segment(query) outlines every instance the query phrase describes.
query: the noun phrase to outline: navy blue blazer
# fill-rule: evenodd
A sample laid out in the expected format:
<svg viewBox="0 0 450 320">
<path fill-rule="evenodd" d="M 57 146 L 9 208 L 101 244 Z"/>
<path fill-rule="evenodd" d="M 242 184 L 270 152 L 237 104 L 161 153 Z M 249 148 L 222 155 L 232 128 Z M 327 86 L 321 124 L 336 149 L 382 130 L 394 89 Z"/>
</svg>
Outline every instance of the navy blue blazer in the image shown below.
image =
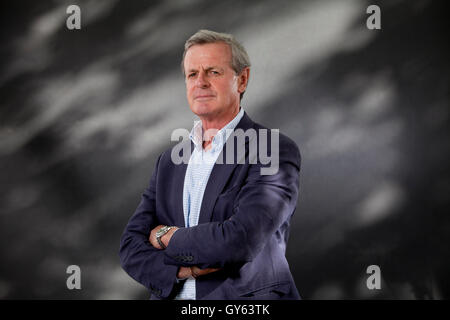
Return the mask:
<svg viewBox="0 0 450 320">
<path fill-rule="evenodd" d="M 301 157 L 297 146 L 291 139 L 279 133 L 279 171 L 273 175 L 261 175 L 260 169 L 269 165 L 249 160 L 249 139 L 245 143 L 245 161 L 238 162 L 235 151 L 233 164 L 215 164 L 213 168 L 204 193 L 198 225 L 185 229 L 183 209 L 183 190 L 187 163 L 175 164 L 171 159 L 171 148 L 159 156 L 153 175 L 134 214 L 130 219 L 121 238 L 119 255 L 123 269 L 134 279 L 149 289 L 152 299 L 171 299 L 179 292 L 181 284 L 175 280 L 179 266 L 198 266 L 202 268 L 220 268 L 222 270 L 196 278 L 196 299 L 300 299 L 299 295 L 289 268 L 285 253 L 289 232 L 290 220 L 297 205 Z M 159 224 L 180 227 L 174 234 L 165 250 L 154 249 L 148 240 L 150 231 Z M 268 129 L 252 121 L 245 112 L 236 129 Z M 226 160 L 226 144 L 221 152 Z M 185 140 L 179 143 L 188 143 L 193 148 L 192 142 Z"/>
</svg>

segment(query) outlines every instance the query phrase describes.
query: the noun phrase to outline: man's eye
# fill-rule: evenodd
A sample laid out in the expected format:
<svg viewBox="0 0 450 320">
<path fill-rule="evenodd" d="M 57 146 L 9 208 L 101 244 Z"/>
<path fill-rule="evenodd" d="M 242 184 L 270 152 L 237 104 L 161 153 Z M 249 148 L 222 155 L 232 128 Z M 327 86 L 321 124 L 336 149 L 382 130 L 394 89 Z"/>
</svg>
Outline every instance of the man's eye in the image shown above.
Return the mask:
<svg viewBox="0 0 450 320">
<path fill-rule="evenodd" d="M 210 72 L 214 75 L 219 75 L 219 72 L 214 70 L 213 70 Z"/>
<path fill-rule="evenodd" d="M 188 73 L 188 78 L 193 78 L 191 77 L 195 76 L 195 73 L 190 73 L 189 75 Z"/>
</svg>

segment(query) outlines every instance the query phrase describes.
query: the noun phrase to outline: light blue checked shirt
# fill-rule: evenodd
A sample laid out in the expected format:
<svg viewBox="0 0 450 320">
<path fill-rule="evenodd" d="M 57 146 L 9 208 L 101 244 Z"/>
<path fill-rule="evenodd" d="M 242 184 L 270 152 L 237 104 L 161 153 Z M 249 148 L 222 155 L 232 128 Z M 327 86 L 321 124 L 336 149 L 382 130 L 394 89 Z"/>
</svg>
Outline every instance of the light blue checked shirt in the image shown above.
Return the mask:
<svg viewBox="0 0 450 320">
<path fill-rule="evenodd" d="M 210 149 L 206 151 L 203 148 L 203 130 L 201 121 L 195 121 L 189 137 L 193 142 L 195 147 L 188 164 L 185 176 L 183 194 L 183 208 L 186 227 L 196 226 L 198 223 L 201 206 L 204 193 L 210 174 L 215 163 L 223 148 L 224 144 L 243 116 L 245 111 L 241 108 L 238 114 L 230 122 L 217 132 L 212 140 Z M 185 299 L 196 300 L 196 282 L 194 278 L 190 276 L 185 282 L 182 289 L 175 299 Z"/>
</svg>

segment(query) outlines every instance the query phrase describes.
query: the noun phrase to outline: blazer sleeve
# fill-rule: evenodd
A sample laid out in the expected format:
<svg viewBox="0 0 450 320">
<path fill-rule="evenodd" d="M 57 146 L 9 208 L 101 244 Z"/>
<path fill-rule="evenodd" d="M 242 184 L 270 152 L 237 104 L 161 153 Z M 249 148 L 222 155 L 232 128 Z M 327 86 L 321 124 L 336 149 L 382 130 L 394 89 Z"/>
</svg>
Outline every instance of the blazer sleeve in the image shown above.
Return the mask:
<svg viewBox="0 0 450 320">
<path fill-rule="evenodd" d="M 165 263 L 169 264 L 187 266 L 197 265 L 201 268 L 218 267 L 223 267 L 229 264 L 237 264 L 251 261 L 264 247 L 267 242 L 284 223 L 288 223 L 297 205 L 300 167 L 301 160 L 298 148 L 292 140 L 280 141 L 279 171 L 273 175 L 260 175 L 261 164 L 250 165 L 248 177 L 237 196 L 237 206 L 234 206 L 234 213 L 228 220 L 221 222 L 210 222 L 187 228 L 180 228 L 173 235 L 168 246 L 164 251 L 166 255 Z"/>
<path fill-rule="evenodd" d="M 176 281 L 176 275 L 178 270 L 178 266 L 168 265 L 164 264 L 164 253 L 151 245 L 148 239 L 151 229 L 155 227 L 159 224 L 156 218 L 156 184 L 158 172 L 158 167 L 161 156 L 159 156 L 156 167 L 150 181 L 148 188 L 145 189 L 140 202 L 135 212 L 129 221 L 121 237 L 119 254 L 122 267 L 131 277 L 149 289 L 150 292 L 162 298 L 167 298 L 170 294 Z"/>
</svg>

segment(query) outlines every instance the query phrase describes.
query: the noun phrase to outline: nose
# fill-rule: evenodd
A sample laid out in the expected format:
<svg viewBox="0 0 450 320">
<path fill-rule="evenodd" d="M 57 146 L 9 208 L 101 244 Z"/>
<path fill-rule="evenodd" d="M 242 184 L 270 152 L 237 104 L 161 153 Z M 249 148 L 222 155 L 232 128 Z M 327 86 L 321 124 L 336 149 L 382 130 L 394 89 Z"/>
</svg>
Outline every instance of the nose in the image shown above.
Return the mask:
<svg viewBox="0 0 450 320">
<path fill-rule="evenodd" d="M 207 80 L 205 72 L 201 71 L 198 74 L 195 85 L 200 88 L 205 88 L 209 87 L 209 82 Z"/>
</svg>

